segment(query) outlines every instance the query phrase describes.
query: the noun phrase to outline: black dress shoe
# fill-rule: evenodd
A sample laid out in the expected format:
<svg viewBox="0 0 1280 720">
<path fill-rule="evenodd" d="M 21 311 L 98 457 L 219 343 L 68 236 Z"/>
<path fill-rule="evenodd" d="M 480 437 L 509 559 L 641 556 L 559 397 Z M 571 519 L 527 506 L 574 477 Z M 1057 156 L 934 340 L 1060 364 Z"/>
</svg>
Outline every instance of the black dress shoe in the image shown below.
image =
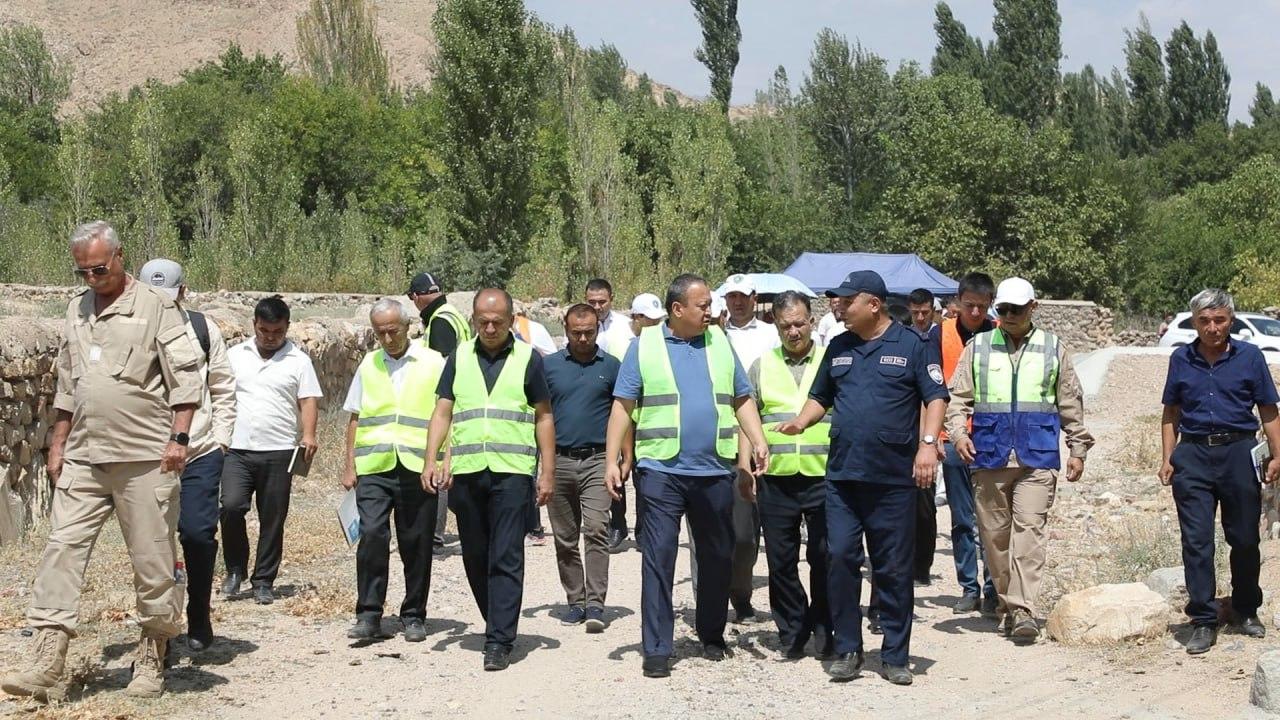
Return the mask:
<svg viewBox="0 0 1280 720">
<path fill-rule="evenodd" d="M 427 634 L 423 620 L 419 618 L 410 618 L 404 620 L 403 636 L 406 642 L 420 642 L 425 641 Z"/>
<path fill-rule="evenodd" d="M 1217 635 L 1217 627 L 1210 625 L 1198 625 L 1193 628 L 1191 636 L 1186 645 L 1186 653 L 1194 655 L 1206 653 L 1216 643 Z"/>
<path fill-rule="evenodd" d="M 753 622 L 757 619 L 756 612 L 750 602 L 746 602 L 733 605 L 737 623 L 748 623 Z"/>
<path fill-rule="evenodd" d="M 798 660 L 806 657 L 806 651 L 807 639 L 803 640 L 798 640 L 794 641 L 788 645 L 784 653 L 786 659 L 791 660 Z"/>
<path fill-rule="evenodd" d="M 273 603 L 275 598 L 271 586 L 265 585 L 259 585 L 254 588 L 254 599 L 257 604 L 262 605 L 269 605 Z"/>
<path fill-rule="evenodd" d="M 243 584 L 243 575 L 237 571 L 233 571 L 229 573 L 220 587 L 219 592 L 225 597 L 233 597 L 239 594 L 241 585 Z"/>
<path fill-rule="evenodd" d="M 193 620 L 189 624 L 187 636 L 187 644 L 190 650 L 195 652 L 199 652 L 204 650 L 213 643 L 213 633 L 211 624 L 206 617 L 203 621 Z"/>
<path fill-rule="evenodd" d="M 995 595 L 987 595 L 982 598 L 980 609 L 981 615 L 991 618 L 996 617 L 998 609 L 998 597 Z"/>
<path fill-rule="evenodd" d="M 1248 637 L 1261 639 L 1265 637 L 1266 633 L 1266 628 L 1255 615 L 1243 620 L 1239 627 L 1239 631 Z"/>
<path fill-rule="evenodd" d="M 358 619 L 355 625 L 347 631 L 347 638 L 355 640 L 369 640 L 385 638 L 385 634 L 381 632 L 381 624 L 380 620 L 366 619 Z"/>
<path fill-rule="evenodd" d="M 706 659 L 713 662 L 719 662 L 725 660 L 728 652 L 725 645 L 717 643 L 705 643 L 703 646 L 703 654 Z"/>
<path fill-rule="evenodd" d="M 859 675 L 864 663 L 864 653 L 860 651 L 856 653 L 848 653 L 840 654 L 832 663 L 827 671 L 830 676 L 834 681 L 841 682 L 852 680 Z"/>
<path fill-rule="evenodd" d="M 485 649 L 483 663 L 484 671 L 499 671 L 507 669 L 510 663 L 509 656 L 510 650 L 502 646 L 491 646 Z"/>
<path fill-rule="evenodd" d="M 670 676 L 669 660 L 669 656 L 662 655 L 644 656 L 642 667 L 643 677 L 654 678 L 665 678 Z"/>
<path fill-rule="evenodd" d="M 607 549 L 610 554 L 615 554 L 621 552 L 628 535 L 626 529 L 614 529 L 610 528 L 607 534 Z"/>
<path fill-rule="evenodd" d="M 885 664 L 883 668 L 883 676 L 891 683 L 897 685 L 911 685 L 913 681 L 913 676 L 909 669 L 905 666 Z"/>
<path fill-rule="evenodd" d="M 980 603 L 978 596 L 970 594 L 965 594 L 953 607 L 954 614 L 966 614 L 971 613 L 979 609 Z"/>
</svg>

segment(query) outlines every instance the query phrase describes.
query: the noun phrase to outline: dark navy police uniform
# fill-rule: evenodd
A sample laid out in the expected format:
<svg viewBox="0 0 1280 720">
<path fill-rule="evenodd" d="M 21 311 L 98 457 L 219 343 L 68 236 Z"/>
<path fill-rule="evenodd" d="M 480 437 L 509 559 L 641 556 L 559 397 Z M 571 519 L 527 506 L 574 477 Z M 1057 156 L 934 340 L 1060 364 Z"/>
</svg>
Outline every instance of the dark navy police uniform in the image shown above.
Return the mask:
<svg viewBox="0 0 1280 720">
<path fill-rule="evenodd" d="M 1260 555 L 1259 519 L 1261 511 L 1260 483 L 1250 455 L 1259 425 L 1253 408 L 1280 402 L 1262 351 L 1252 344 L 1231 340 L 1227 350 L 1211 367 L 1200 353 L 1198 340 L 1173 352 L 1161 404 L 1180 407 L 1179 442 L 1170 459 L 1174 469 L 1172 487 L 1182 535 L 1182 550 L 1189 601 L 1185 610 L 1193 625 L 1218 625 L 1214 556 L 1214 517 L 1220 504 L 1225 538 L 1231 549 L 1232 608 L 1240 619 L 1255 617 L 1263 597 L 1259 585 Z"/>
<path fill-rule="evenodd" d="M 864 534 L 879 595 L 883 633 L 882 659 L 885 664 L 905 666 L 908 660 L 914 590 L 912 577 L 917 491 L 913 477 L 914 460 L 919 447 L 919 427 L 922 403 L 949 398 L 932 345 L 912 329 L 893 322 L 880 338 L 867 342 L 851 331 L 833 338 L 820 367 L 809 396 L 827 409 L 834 408 L 827 472 L 826 507 L 829 555 L 828 589 L 838 654 L 863 651 L 860 607 Z"/>
</svg>

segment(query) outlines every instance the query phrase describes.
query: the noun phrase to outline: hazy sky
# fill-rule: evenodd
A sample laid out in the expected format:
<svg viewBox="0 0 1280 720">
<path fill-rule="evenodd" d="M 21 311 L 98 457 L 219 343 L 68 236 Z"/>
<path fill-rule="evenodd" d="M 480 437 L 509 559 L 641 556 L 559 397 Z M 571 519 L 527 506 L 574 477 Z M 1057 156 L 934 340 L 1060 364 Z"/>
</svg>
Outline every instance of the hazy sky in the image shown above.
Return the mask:
<svg viewBox="0 0 1280 720">
<path fill-rule="evenodd" d="M 1277 62 L 1273 34 L 1280 25 L 1280 0 L 1060 0 L 1064 73 L 1091 63 L 1101 74 L 1123 65 L 1124 28 L 1136 27 L 1140 13 L 1145 13 L 1162 44 L 1179 21 L 1186 18 L 1199 38 L 1212 29 L 1231 72 L 1232 119 L 1247 119 L 1256 81 L 1277 85 Z M 734 104 L 750 103 L 779 64 L 785 66 L 795 87 L 806 71 L 813 40 L 820 28 L 830 27 L 889 60 L 892 67 L 905 60 L 917 60 L 927 69 L 937 41 L 932 28 L 935 0 L 740 0 L 739 16 L 743 37 L 734 87 Z M 527 7 L 546 23 L 571 26 L 582 44 L 613 43 L 631 67 L 692 96 L 705 98 L 709 87 L 706 70 L 693 56 L 701 40 L 700 28 L 688 0 L 526 0 Z M 992 1 L 988 0 L 953 0 L 948 4 L 971 33 L 991 40 Z"/>
</svg>

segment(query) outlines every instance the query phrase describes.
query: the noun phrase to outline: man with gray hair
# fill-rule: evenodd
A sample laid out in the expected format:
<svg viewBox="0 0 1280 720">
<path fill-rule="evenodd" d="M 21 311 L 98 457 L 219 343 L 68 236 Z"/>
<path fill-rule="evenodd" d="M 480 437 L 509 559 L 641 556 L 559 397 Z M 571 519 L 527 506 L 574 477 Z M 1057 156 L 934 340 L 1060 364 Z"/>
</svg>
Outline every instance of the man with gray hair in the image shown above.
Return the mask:
<svg viewBox="0 0 1280 720">
<path fill-rule="evenodd" d="M 1216 641 L 1220 613 L 1216 597 L 1214 519 L 1220 505 L 1224 536 L 1230 547 L 1231 615 L 1244 635 L 1256 638 L 1265 637 L 1265 628 L 1256 615 L 1263 598 L 1259 584 L 1261 499 L 1259 471 L 1252 458 L 1259 422 L 1253 411 L 1256 407 L 1272 458 L 1280 456 L 1280 416 L 1277 411 L 1278 393 L 1262 352 L 1253 344 L 1231 340 L 1230 329 L 1235 318 L 1233 298 L 1221 289 L 1203 290 L 1189 301 L 1198 338 L 1190 344 L 1175 349 L 1171 357 L 1163 395 L 1161 484 L 1171 485 L 1179 520 L 1188 602 L 1185 609 L 1193 628 L 1185 650 L 1190 654 L 1206 653 Z M 1273 484 L 1280 475 L 1280 462 L 1266 462 L 1261 481 Z"/>
<path fill-rule="evenodd" d="M 421 481 L 429 421 L 436 399 L 436 386 L 445 363 L 444 357 L 424 344 L 409 342 L 410 315 L 399 301 L 385 297 L 373 305 L 369 319 L 380 347 L 366 355 L 354 375 L 343 408 L 350 416 L 346 434 L 346 469 L 341 483 L 345 489 L 355 488 L 361 532 L 357 553 L 357 621 L 347 636 L 358 641 L 385 638 L 381 624 L 389 573 L 390 523 L 394 514 L 397 541 L 405 575 L 405 595 L 400 612 L 405 641 L 420 642 L 427 638 L 424 624 L 432 561 L 432 543 L 437 517 L 438 487 Z"/>
<path fill-rule="evenodd" d="M 163 668 L 169 640 L 178 634 L 181 607 L 174 538 L 177 524 L 181 473 L 186 465 L 192 419 L 204 391 L 197 351 L 187 335 L 183 316 L 170 297 L 127 275 L 121 243 L 109 223 L 99 221 L 77 227 L 71 238 L 72 271 L 88 285 L 68 305 L 57 362 L 56 419 L 51 433 L 47 467 L 53 490 L 49 537 L 32 586 L 28 623 L 37 632 L 28 669 L 5 676 L 0 685 L 6 693 L 46 700 L 64 698 L 67 687 L 65 661 L 70 637 L 74 636 L 85 571 L 96 538 L 114 509 L 129 551 L 141 636 L 127 693 L 142 697 L 158 697 L 164 690 Z"/>
<path fill-rule="evenodd" d="M 210 615 L 210 603 L 218 546 L 216 536 L 219 520 L 219 501 L 220 481 L 226 451 L 230 444 L 236 409 L 235 382 L 227 355 L 227 346 L 219 328 L 204 315 L 183 306 L 187 289 L 182 265 L 159 257 L 145 263 L 138 275 L 139 280 L 156 288 L 174 300 L 185 319 L 188 338 L 200 350 L 200 372 L 206 380 L 206 386 L 192 422 L 190 433 L 190 459 L 182 473 L 178 533 L 187 572 L 187 644 L 193 651 L 202 651 L 214 641 Z"/>
</svg>

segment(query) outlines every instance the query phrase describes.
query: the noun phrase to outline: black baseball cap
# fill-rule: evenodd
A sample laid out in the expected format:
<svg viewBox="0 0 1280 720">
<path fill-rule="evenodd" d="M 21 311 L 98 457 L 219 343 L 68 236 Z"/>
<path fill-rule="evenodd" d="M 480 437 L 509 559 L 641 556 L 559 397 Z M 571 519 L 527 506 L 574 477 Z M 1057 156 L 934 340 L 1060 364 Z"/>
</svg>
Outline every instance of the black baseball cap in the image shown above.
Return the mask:
<svg viewBox="0 0 1280 720">
<path fill-rule="evenodd" d="M 414 276 L 407 292 L 409 295 L 422 294 L 429 294 L 441 291 L 440 285 L 434 275 L 428 272 L 422 272 Z"/>
<path fill-rule="evenodd" d="M 875 296 L 883 300 L 887 297 L 888 293 L 883 279 L 877 272 L 868 270 L 850 272 L 838 287 L 829 289 L 824 293 L 828 297 L 850 297 L 864 292 Z"/>
</svg>

